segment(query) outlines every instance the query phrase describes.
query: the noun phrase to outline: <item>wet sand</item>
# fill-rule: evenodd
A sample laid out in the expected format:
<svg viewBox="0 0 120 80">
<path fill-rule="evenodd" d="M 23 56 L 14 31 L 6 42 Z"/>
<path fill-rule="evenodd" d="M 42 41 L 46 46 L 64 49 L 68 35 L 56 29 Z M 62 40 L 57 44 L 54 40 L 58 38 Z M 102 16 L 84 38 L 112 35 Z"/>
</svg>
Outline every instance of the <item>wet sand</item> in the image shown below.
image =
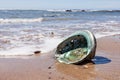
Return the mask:
<svg viewBox="0 0 120 80">
<path fill-rule="evenodd" d="M 56 61 L 54 57 L 54 52 L 56 51 L 51 51 L 50 53 L 42 54 L 35 56 L 29 59 L 23 59 L 17 58 L 19 59 L 13 58 L 0 58 L 0 80 L 120 80 L 120 42 L 120 35 L 116 35 L 112 36 L 101 38 L 97 40 L 97 48 L 96 55 L 92 62 L 86 62 L 82 64 L 78 65 L 74 65 L 70 64 L 71 65 L 62 64 Z"/>
</svg>

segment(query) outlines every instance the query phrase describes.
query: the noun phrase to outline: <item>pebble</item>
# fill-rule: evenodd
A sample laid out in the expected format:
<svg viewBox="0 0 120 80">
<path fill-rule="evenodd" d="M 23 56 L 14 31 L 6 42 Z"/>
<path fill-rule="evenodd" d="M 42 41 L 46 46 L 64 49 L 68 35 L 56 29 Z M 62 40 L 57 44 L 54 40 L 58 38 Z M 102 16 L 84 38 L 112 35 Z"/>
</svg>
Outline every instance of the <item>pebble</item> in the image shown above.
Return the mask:
<svg viewBox="0 0 120 80">
<path fill-rule="evenodd" d="M 40 51 L 35 51 L 34 54 L 40 54 L 42 52 Z"/>
<path fill-rule="evenodd" d="M 51 77 L 47 78 L 50 79 L 51 79 Z"/>
<path fill-rule="evenodd" d="M 51 66 L 49 66 L 48 69 L 51 69 Z"/>
<path fill-rule="evenodd" d="M 87 65 L 83 65 L 84 70 L 85 69 L 88 69 L 88 66 Z"/>
</svg>

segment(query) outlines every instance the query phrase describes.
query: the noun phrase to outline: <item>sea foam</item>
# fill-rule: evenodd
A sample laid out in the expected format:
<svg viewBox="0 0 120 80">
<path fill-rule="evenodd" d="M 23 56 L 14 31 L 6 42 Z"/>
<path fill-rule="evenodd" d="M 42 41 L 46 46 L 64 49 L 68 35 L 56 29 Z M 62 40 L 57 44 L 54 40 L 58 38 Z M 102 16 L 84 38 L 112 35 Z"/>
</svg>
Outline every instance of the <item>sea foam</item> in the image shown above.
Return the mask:
<svg viewBox="0 0 120 80">
<path fill-rule="evenodd" d="M 56 48 L 59 43 L 64 39 L 60 38 L 56 38 L 58 37 L 52 38 L 48 37 L 44 39 L 44 43 L 39 45 L 40 46 L 36 45 L 26 46 L 26 45 L 22 47 L 17 47 L 12 49 L 6 50 L 2 51 L 4 50 L 0 51 L 0 56 L 29 56 L 34 55 L 35 50 L 36 51 L 40 51 L 42 53 L 47 53 L 51 51 Z"/>
<path fill-rule="evenodd" d="M 57 47 L 58 44 L 63 41 L 63 38 L 53 37 L 48 37 L 44 38 L 44 43 L 39 45 L 39 47 L 36 47 L 36 45 L 26 46 L 26 45 L 22 47 L 14 48 L 9 50 L 1 51 L 0 52 L 0 56 L 13 56 L 11 57 L 16 56 L 27 56 L 34 55 L 35 50 L 36 51 L 40 51 L 42 53 L 48 53 Z M 97 39 L 100 38 L 107 36 L 118 34 L 120 34 L 120 32 L 101 32 L 103 33 L 99 33 L 95 34 L 95 36 Z"/>
<path fill-rule="evenodd" d="M 103 37 L 115 35 L 120 34 L 120 32 L 103 32 L 95 34 L 95 37 L 98 39 Z"/>
<path fill-rule="evenodd" d="M 56 48 L 59 43 L 64 39 L 60 38 L 47 38 L 46 37 L 45 42 L 42 46 L 41 44 L 41 51 L 42 53 L 46 53 L 50 51 L 51 51 Z"/>
<path fill-rule="evenodd" d="M 24 23 L 37 22 L 42 22 L 43 20 L 43 18 L 38 18 L 32 19 L 28 19 L 22 18 L 24 19 L 20 18 L 14 18 L 10 19 L 0 19 L 0 23 Z"/>
</svg>

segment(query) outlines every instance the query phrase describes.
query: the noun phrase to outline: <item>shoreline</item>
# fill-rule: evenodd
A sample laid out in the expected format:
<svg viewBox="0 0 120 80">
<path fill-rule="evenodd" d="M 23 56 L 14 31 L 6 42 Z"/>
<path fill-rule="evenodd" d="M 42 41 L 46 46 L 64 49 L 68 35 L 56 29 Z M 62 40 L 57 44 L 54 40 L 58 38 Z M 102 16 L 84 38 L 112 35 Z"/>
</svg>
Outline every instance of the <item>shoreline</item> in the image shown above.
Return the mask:
<svg viewBox="0 0 120 80">
<path fill-rule="evenodd" d="M 50 52 L 45 54 L 41 54 L 32 58 L 28 59 L 6 58 L 0 58 L 0 80 L 119 80 L 120 78 L 120 73 L 119 69 L 120 65 L 120 59 L 119 61 L 120 52 L 119 47 L 120 49 L 120 35 L 113 35 L 115 36 L 110 36 L 97 39 L 97 46 L 96 55 L 94 59 L 93 60 L 94 64 L 92 63 L 87 63 L 80 65 L 74 65 L 70 64 L 70 65 L 60 63 L 54 59 L 54 52 L 56 51 L 52 51 Z"/>
</svg>

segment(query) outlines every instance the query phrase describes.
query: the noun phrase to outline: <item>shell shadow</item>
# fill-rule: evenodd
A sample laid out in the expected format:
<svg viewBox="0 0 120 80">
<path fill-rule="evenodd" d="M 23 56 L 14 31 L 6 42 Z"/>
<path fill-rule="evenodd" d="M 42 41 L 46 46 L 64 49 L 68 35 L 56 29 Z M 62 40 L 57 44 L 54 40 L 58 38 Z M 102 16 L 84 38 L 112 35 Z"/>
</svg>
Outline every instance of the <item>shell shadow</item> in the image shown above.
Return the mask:
<svg viewBox="0 0 120 80">
<path fill-rule="evenodd" d="M 88 63 L 97 64 L 95 65 L 100 64 L 106 64 L 111 62 L 111 60 L 105 57 L 101 56 L 95 56 L 94 59 L 90 60 L 86 60 L 80 63 L 74 65 L 84 65 Z"/>
<path fill-rule="evenodd" d="M 93 60 L 91 61 L 95 64 L 104 64 L 112 62 L 111 61 L 111 60 L 105 57 L 101 56 L 95 56 Z"/>
</svg>

